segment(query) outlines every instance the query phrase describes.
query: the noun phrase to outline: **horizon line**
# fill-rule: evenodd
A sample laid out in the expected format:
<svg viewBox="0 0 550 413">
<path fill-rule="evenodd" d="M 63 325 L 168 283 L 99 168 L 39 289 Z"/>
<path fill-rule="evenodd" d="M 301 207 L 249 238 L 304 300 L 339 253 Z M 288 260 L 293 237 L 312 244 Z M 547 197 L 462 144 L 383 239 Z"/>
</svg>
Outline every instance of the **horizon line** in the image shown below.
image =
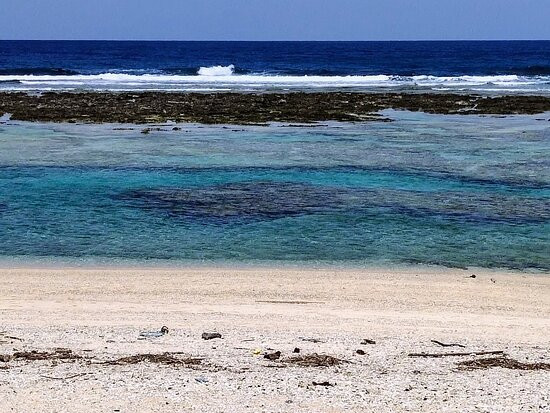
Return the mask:
<svg viewBox="0 0 550 413">
<path fill-rule="evenodd" d="M 93 42 L 97 41 L 120 42 L 248 42 L 252 43 L 273 42 L 304 42 L 332 42 L 336 43 L 351 42 L 515 42 L 523 42 L 527 41 L 538 42 L 545 42 L 550 41 L 550 39 L 389 39 L 367 40 L 279 40 L 244 40 L 226 39 L 222 40 L 214 39 L 189 39 L 185 40 L 167 39 L 52 39 L 4 39 L 0 38 L 0 41 L 32 41 L 36 42 L 45 41 L 72 41 Z"/>
</svg>

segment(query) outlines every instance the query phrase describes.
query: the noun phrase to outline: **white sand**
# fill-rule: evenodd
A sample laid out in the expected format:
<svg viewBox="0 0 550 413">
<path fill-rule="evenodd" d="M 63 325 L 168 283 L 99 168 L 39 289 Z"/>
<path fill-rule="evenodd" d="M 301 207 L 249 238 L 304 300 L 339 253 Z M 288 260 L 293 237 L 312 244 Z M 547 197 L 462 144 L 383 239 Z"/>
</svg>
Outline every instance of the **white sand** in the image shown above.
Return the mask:
<svg viewBox="0 0 550 413">
<path fill-rule="evenodd" d="M 550 371 L 526 371 L 498 368 L 459 372 L 455 363 L 480 357 L 410 358 L 409 352 L 452 352 L 502 350 L 511 358 L 524 362 L 550 362 L 550 276 L 437 269 L 391 270 L 277 269 L 254 268 L 124 269 L 22 269 L 0 269 L 0 349 L 0 355 L 22 350 L 52 351 L 56 347 L 69 348 L 88 359 L 72 362 L 14 360 L 0 365 L 0 412 L 190 412 L 276 412 L 326 412 L 361 411 L 386 412 L 499 412 L 550 411 Z M 130 365 L 95 364 L 131 354 L 177 352 L 203 359 L 202 365 L 194 369 L 145 363 Z M 350 361 L 337 367 L 299 367 L 266 360 L 253 352 L 280 350 L 285 360 L 297 346 L 303 354 L 320 353 Z M 137 340 L 141 330 L 157 330 L 165 324 L 171 331 L 159 339 Z M 203 341 L 200 334 L 216 331 L 224 335 L 222 340 Z M 432 339 L 466 346 L 444 348 L 432 343 Z M 334 387 L 313 386 L 313 382 L 329 381 Z M 376 345 L 360 345 L 363 338 L 375 339 Z M 314 343 L 301 338 L 319 338 L 322 342 Z M 366 355 L 355 354 L 356 349 L 364 350 Z"/>
</svg>

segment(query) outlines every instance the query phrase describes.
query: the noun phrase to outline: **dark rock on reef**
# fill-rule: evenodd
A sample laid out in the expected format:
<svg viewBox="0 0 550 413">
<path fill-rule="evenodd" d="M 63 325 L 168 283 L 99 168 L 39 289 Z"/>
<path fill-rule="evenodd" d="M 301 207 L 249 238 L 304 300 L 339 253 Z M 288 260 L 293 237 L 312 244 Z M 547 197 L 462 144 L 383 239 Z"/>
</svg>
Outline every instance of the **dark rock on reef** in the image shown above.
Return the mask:
<svg viewBox="0 0 550 413">
<path fill-rule="evenodd" d="M 380 121 L 389 120 L 375 113 L 386 108 L 444 114 L 532 114 L 550 111 L 550 98 L 542 96 L 525 96 L 517 95 L 490 97 L 473 95 L 426 93 L 358 93 L 336 92 L 306 93 L 302 92 L 284 93 L 216 93 L 212 94 L 152 92 L 51 92 L 34 95 L 18 92 L 0 92 L 0 113 L 11 113 L 13 120 L 62 122 L 115 123 L 155 123 L 169 121 L 214 124 L 264 124 L 268 122 L 296 122 L 303 123 L 323 121 Z"/>
</svg>

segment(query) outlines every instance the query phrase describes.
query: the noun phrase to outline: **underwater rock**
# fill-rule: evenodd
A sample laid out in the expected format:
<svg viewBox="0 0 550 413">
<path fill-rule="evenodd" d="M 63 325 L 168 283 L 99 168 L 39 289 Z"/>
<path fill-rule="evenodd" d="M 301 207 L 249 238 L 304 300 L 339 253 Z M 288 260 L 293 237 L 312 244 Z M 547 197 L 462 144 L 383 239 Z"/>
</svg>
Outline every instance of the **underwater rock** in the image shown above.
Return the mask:
<svg viewBox="0 0 550 413">
<path fill-rule="evenodd" d="M 538 198 L 516 198 L 495 193 L 487 195 L 456 191 L 449 191 L 431 194 L 428 202 L 423 191 L 375 189 L 310 184 L 299 182 L 260 181 L 248 181 L 201 187 L 140 189 L 125 192 L 114 197 L 128 205 L 152 212 L 168 213 L 171 218 L 204 220 L 222 223 L 238 220 L 268 220 L 305 215 L 333 213 L 352 213 L 365 217 L 376 215 L 381 212 L 415 218 L 431 218 L 464 223 L 508 223 L 516 225 L 520 223 L 541 223 L 550 219 L 550 209 L 545 206 L 545 200 Z"/>
</svg>

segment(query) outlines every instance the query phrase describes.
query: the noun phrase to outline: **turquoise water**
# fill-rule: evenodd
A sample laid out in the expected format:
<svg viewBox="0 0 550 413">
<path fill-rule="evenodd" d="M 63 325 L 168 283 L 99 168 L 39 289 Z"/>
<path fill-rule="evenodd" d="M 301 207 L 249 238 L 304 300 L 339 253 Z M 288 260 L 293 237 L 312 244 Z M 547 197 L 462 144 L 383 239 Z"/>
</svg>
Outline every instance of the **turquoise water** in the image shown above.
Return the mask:
<svg viewBox="0 0 550 413">
<path fill-rule="evenodd" d="M 228 262 L 325 263 L 366 266 L 379 265 L 432 264 L 459 267 L 488 267 L 550 270 L 550 115 L 502 117 L 447 116 L 388 111 L 391 123 L 342 124 L 330 123 L 315 127 L 272 126 L 262 127 L 178 125 L 182 130 L 172 130 L 172 124 L 146 135 L 140 133 L 141 127 L 129 125 L 63 125 L 10 122 L 0 123 L 0 254 L 7 258 L 29 259 L 38 258 L 122 260 L 160 260 L 202 262 Z"/>
</svg>

